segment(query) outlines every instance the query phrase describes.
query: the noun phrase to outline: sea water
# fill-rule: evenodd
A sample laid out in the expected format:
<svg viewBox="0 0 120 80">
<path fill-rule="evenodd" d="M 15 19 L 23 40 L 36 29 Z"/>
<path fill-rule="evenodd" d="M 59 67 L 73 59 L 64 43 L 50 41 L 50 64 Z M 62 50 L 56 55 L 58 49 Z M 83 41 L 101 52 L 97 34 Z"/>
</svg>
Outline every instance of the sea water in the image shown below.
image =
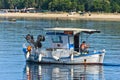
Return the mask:
<svg viewBox="0 0 120 80">
<path fill-rule="evenodd" d="M 9 21 L 9 19 L 7 18 L 1 18 L 0 27 L 0 80 L 119 80 L 120 78 L 119 73 L 120 75 L 120 22 L 118 21 L 102 21 L 82 20 L 60 20 L 58 18 L 56 22 L 56 20 L 48 19 L 39 19 L 21 18 L 17 19 L 17 17 L 15 22 Z M 89 35 L 82 36 L 81 41 L 84 40 L 90 45 L 93 50 L 96 50 L 101 49 L 99 50 L 105 49 L 106 51 L 104 62 L 103 66 L 99 65 L 55 65 L 50 65 L 40 64 L 42 65 L 26 63 L 23 51 L 22 50 L 22 46 L 26 41 L 24 37 L 28 34 L 28 33 L 33 35 L 35 40 L 39 34 L 41 34 L 45 35 L 45 31 L 44 33 L 42 29 L 47 27 L 72 27 L 83 28 L 96 29 L 101 31 L 101 33 L 90 35 Z M 46 44 L 44 42 L 41 44 L 44 44 L 43 47 L 46 47 Z"/>
</svg>

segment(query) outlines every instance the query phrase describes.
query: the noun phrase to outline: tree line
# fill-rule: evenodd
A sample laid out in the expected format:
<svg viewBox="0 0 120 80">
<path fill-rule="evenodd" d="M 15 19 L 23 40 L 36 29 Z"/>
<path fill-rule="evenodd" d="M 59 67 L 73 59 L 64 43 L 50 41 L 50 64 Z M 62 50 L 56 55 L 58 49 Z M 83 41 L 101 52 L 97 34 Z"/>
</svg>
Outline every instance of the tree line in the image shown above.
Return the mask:
<svg viewBox="0 0 120 80">
<path fill-rule="evenodd" d="M 120 12 L 120 0 L 0 0 L 0 9 L 13 9 L 17 7 L 19 9 L 28 8 L 33 7 L 40 10 L 58 11 L 67 11 L 65 12 L 74 11 L 83 11 L 98 12 Z"/>
</svg>

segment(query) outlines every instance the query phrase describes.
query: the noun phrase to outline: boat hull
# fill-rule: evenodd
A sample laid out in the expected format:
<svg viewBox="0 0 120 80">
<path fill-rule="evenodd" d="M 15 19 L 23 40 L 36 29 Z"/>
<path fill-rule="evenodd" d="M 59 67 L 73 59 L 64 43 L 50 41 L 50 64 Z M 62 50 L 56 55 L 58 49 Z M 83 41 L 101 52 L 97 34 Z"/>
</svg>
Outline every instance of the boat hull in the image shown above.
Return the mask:
<svg viewBox="0 0 120 80">
<path fill-rule="evenodd" d="M 77 55 L 70 55 L 67 57 L 61 57 L 53 56 L 51 53 L 51 56 L 49 52 L 48 54 L 50 55 L 45 56 L 41 54 L 38 54 L 40 55 L 33 53 L 36 55 L 27 55 L 31 53 L 26 53 L 25 57 L 26 55 L 26 61 L 29 62 L 33 62 L 43 64 L 41 63 L 48 64 L 102 64 L 103 62 L 105 53 L 104 52 L 100 52 L 98 53 L 92 53 L 84 54 L 80 54 L 76 56 Z"/>
</svg>

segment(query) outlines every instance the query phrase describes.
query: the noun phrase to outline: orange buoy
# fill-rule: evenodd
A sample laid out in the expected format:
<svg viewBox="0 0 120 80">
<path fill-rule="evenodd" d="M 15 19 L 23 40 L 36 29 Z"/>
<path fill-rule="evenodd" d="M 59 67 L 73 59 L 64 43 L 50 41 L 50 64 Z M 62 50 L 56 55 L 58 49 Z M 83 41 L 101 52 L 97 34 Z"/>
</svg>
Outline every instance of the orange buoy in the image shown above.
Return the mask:
<svg viewBox="0 0 120 80">
<path fill-rule="evenodd" d="M 29 51 L 30 52 L 32 48 L 33 47 L 29 46 L 27 47 L 27 51 Z"/>
</svg>

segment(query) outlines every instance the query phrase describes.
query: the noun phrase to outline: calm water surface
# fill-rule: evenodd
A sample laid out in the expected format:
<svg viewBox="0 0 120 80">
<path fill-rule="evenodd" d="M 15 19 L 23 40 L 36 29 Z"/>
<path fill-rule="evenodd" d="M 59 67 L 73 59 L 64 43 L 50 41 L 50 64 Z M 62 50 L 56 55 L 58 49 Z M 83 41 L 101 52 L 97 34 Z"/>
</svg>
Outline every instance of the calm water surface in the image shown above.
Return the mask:
<svg viewBox="0 0 120 80">
<path fill-rule="evenodd" d="M 120 75 L 120 22 L 104 21 L 94 21 L 74 20 L 61 20 L 55 21 L 55 20 L 35 19 L 17 19 L 17 21 L 16 22 L 12 22 L 8 21 L 9 20 L 5 18 L 1 18 L 0 21 L 0 80 L 119 80 L 120 78 L 119 73 Z M 22 45 L 25 41 L 24 36 L 29 33 L 30 33 L 36 38 L 37 35 L 40 34 L 45 34 L 42 32 L 42 28 L 47 27 L 56 27 L 54 26 L 61 27 L 71 27 L 86 28 L 102 30 L 100 34 L 97 34 L 91 35 L 87 41 L 93 49 L 106 49 L 107 52 L 106 53 L 104 62 L 104 66 L 91 65 L 87 66 L 81 65 L 74 65 L 69 66 L 63 65 L 44 65 L 30 64 L 25 62 L 24 53 L 23 55 L 22 49 Z M 83 40 L 85 40 L 84 37 Z"/>
</svg>

